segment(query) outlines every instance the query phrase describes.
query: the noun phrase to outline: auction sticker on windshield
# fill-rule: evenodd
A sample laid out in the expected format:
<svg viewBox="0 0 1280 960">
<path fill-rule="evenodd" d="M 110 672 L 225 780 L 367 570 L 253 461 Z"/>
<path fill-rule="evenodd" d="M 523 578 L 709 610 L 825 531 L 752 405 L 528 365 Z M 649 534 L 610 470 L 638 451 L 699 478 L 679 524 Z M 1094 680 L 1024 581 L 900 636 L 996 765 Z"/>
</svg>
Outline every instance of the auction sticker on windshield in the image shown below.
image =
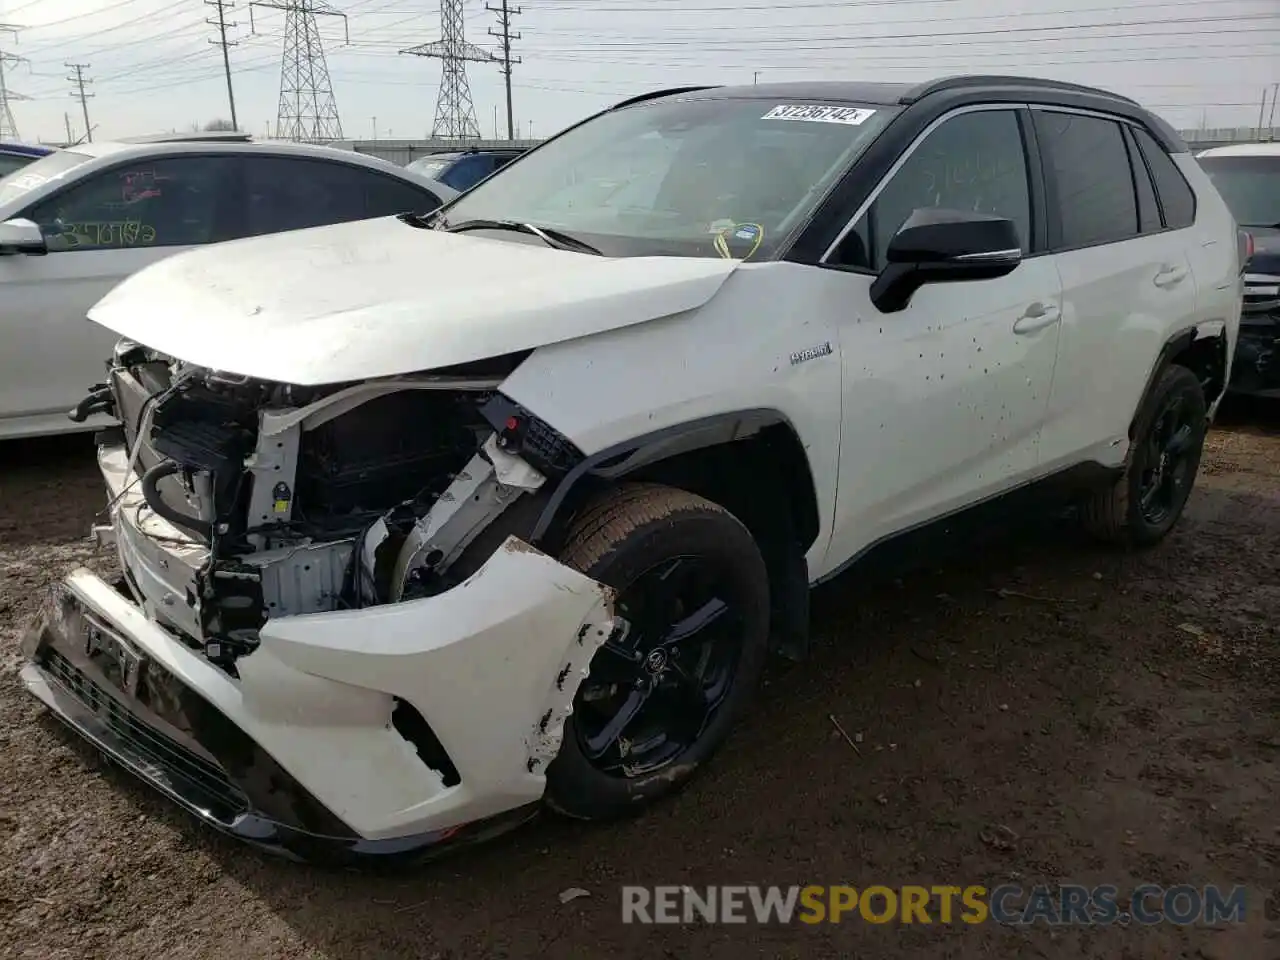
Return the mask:
<svg viewBox="0 0 1280 960">
<path fill-rule="evenodd" d="M 764 120 L 787 120 L 860 125 L 875 113 L 874 109 L 825 105 L 778 105 L 763 116 Z"/>
</svg>

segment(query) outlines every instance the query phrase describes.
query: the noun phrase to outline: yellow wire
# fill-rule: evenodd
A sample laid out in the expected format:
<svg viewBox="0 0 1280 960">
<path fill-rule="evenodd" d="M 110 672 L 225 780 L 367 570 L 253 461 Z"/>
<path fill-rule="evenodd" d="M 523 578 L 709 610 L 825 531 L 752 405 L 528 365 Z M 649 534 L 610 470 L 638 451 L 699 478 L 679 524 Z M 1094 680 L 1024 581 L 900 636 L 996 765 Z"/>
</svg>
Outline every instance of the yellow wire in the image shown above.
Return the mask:
<svg viewBox="0 0 1280 960">
<path fill-rule="evenodd" d="M 747 227 L 753 227 L 755 231 L 755 240 L 751 249 L 741 259 L 745 260 L 751 257 L 758 249 L 763 241 L 764 231 L 761 225 L 753 223 L 736 223 L 716 234 L 714 245 L 717 251 L 724 259 L 734 259 L 729 249 L 726 238 L 729 233 Z"/>
</svg>

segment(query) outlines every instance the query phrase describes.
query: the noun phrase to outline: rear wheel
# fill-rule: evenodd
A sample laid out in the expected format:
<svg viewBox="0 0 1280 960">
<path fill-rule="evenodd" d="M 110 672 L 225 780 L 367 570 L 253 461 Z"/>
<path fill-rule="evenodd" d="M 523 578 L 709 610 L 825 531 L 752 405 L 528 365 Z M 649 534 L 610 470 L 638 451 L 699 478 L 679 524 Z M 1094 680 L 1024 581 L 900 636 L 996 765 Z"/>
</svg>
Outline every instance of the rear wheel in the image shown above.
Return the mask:
<svg viewBox="0 0 1280 960">
<path fill-rule="evenodd" d="M 1164 538 L 1180 518 L 1194 484 L 1208 426 L 1207 408 L 1202 388 L 1195 374 L 1185 367 L 1173 365 L 1166 368 L 1142 406 L 1136 425 L 1130 461 L 1123 476 L 1110 488 L 1093 495 L 1082 507 L 1081 516 L 1087 530 L 1105 541 L 1140 547 L 1153 545 Z"/>
<path fill-rule="evenodd" d="M 578 691 L 559 754 L 547 770 L 547 800 L 554 810 L 582 819 L 608 819 L 630 813 L 683 785 L 724 741 L 758 685 L 766 656 L 769 627 L 769 584 L 764 560 L 750 532 L 724 508 L 686 491 L 654 484 L 619 487 L 587 509 L 575 524 L 560 561 L 619 591 L 615 611 L 627 622 L 625 631 L 599 648 Z"/>
</svg>

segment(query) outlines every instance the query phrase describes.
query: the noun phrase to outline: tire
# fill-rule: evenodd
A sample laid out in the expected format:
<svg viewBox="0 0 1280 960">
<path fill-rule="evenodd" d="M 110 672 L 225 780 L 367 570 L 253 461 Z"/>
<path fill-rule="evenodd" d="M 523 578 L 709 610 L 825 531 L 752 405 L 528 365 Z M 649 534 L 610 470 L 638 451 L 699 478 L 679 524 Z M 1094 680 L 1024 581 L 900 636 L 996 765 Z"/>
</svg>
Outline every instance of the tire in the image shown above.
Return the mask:
<svg viewBox="0 0 1280 960">
<path fill-rule="evenodd" d="M 609 820 L 627 816 L 683 786 L 721 746 L 757 690 L 767 655 L 770 617 L 769 580 L 761 553 L 748 529 L 724 508 L 684 490 L 656 485 L 622 485 L 588 506 L 571 527 L 560 561 L 618 591 L 618 613 L 634 620 L 628 633 L 595 653 L 588 676 L 577 692 L 558 755 L 547 768 L 546 801 L 554 811 L 582 820 Z M 676 634 L 671 627 L 691 624 L 722 600 L 725 613 L 709 615 L 709 626 L 662 647 L 665 657 L 655 667 L 654 638 Z M 607 733 L 625 710 L 610 712 L 642 695 L 650 699 L 612 742 Z M 729 677 L 712 682 L 686 679 L 702 672 L 694 661 L 707 664 L 706 672 Z M 698 725 L 697 707 L 719 697 L 718 703 Z M 686 728 L 676 724 L 671 703 L 686 708 Z M 675 609 L 677 624 L 660 615 L 662 609 Z M 614 651 L 632 649 L 638 651 L 629 662 Z M 667 733 L 642 734 L 669 721 Z M 674 603 L 661 602 L 666 594 L 676 596 Z"/>
<path fill-rule="evenodd" d="M 1206 403 L 1201 385 L 1193 372 L 1182 366 L 1170 365 L 1162 373 L 1144 401 L 1135 424 L 1134 440 L 1124 473 L 1113 486 L 1097 493 L 1081 505 L 1081 519 L 1086 530 L 1101 541 L 1130 547 L 1150 547 L 1163 540 L 1180 518 L 1195 481 L 1208 425 Z M 1170 460 L 1161 465 L 1160 448 L 1169 444 L 1169 437 L 1164 436 L 1169 416 L 1175 417 L 1179 432 L 1185 427 L 1185 447 L 1176 463 Z M 1156 512 L 1144 508 L 1144 496 L 1149 490 L 1153 470 L 1167 478 L 1172 486 L 1158 496 L 1164 508 Z"/>
</svg>

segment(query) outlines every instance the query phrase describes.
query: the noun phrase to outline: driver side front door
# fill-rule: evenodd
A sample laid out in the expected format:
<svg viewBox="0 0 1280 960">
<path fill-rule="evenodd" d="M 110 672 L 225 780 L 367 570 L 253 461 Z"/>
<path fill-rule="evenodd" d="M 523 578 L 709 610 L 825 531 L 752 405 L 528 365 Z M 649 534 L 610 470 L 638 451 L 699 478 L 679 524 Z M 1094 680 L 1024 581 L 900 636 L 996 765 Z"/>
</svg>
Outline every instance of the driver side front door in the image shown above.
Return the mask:
<svg viewBox="0 0 1280 960">
<path fill-rule="evenodd" d="M 851 230 L 828 256 L 823 270 L 829 314 L 837 318 L 843 363 L 842 422 L 838 491 L 827 568 L 835 568 L 875 543 L 1003 491 L 1035 475 L 1057 352 L 1062 285 L 1051 257 L 1036 255 L 1033 193 L 1019 111 L 1007 106 L 958 110 L 918 139 L 861 211 Z M 870 301 L 870 285 L 884 265 L 887 244 L 914 209 L 936 208 L 1008 217 L 1019 229 L 1024 259 L 1009 275 L 994 279 L 930 283 L 917 290 L 904 310 L 884 314 Z"/>
</svg>

